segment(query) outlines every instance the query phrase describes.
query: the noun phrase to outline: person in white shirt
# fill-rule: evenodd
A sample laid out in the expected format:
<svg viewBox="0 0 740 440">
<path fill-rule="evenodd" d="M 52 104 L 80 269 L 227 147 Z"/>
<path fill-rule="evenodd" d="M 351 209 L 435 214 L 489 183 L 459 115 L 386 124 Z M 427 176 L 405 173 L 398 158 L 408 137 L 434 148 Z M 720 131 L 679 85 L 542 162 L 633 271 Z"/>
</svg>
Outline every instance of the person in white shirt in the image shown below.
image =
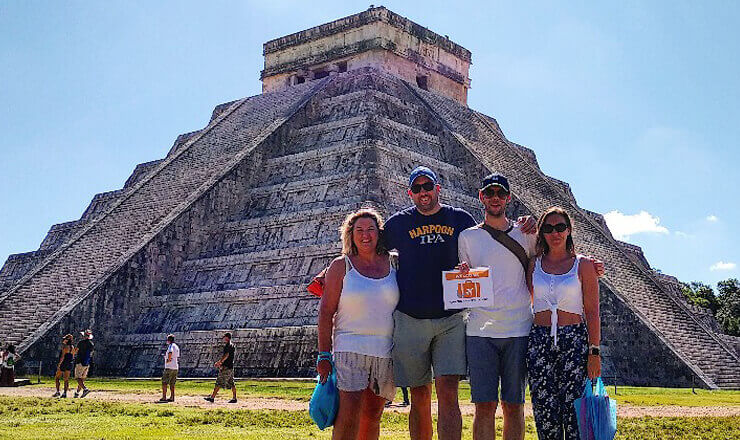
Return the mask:
<svg viewBox="0 0 740 440">
<path fill-rule="evenodd" d="M 380 239 L 384 220 L 374 209 L 362 208 L 347 216 L 340 229 L 344 255 L 333 260 L 327 271 L 325 289 L 319 305 L 317 370 L 321 381 L 325 382 L 332 369 L 333 358 L 340 398 L 332 436 L 333 440 L 378 439 L 381 418 L 385 403 L 392 400 L 396 392 L 391 354 L 394 326 L 393 313 L 399 300 L 399 292 L 395 270 L 391 264 L 389 253 Z"/>
<path fill-rule="evenodd" d="M 174 335 L 170 333 L 167 337 L 167 349 L 164 356 L 165 364 L 162 379 L 162 397 L 158 402 L 173 402 L 175 398 L 175 387 L 179 366 L 178 360 L 180 355 L 180 350 L 178 346 L 174 341 Z M 167 387 L 169 386 L 171 395 L 169 399 L 167 397 Z"/>
<path fill-rule="evenodd" d="M 16 354 L 16 350 L 14 344 L 9 344 L 6 350 L 2 352 L 2 361 L 0 377 L 0 386 L 5 387 L 10 387 L 14 386 L 15 376 L 14 372 L 15 364 L 19 361 L 20 357 Z"/>
<path fill-rule="evenodd" d="M 465 272 L 471 267 L 490 267 L 492 271 L 493 289 L 493 306 L 470 309 L 466 327 L 466 351 L 470 377 L 471 399 L 476 407 L 473 425 L 473 436 L 474 440 L 495 439 L 495 415 L 500 396 L 504 418 L 503 435 L 504 440 L 524 440 L 524 401 L 527 373 L 526 363 L 528 337 L 533 321 L 530 295 L 526 281 L 526 270 L 529 258 L 536 254 L 536 240 L 534 221 L 530 216 L 523 224 L 516 223 L 506 217 L 506 207 L 511 198 L 508 179 L 500 174 L 492 174 L 484 178 L 478 196 L 485 210 L 484 223 L 462 231 L 458 243 L 460 269 Z M 603 274 L 603 266 L 600 262 L 596 264 Z"/>
<path fill-rule="evenodd" d="M 528 285 L 533 296 L 534 324 L 530 333 L 527 360 L 531 397 L 538 438 L 542 440 L 579 440 L 579 432 L 574 402 L 581 394 L 586 378 L 595 379 L 601 373 L 600 346 L 599 288 L 596 269 L 593 262 L 576 253 L 570 216 L 561 207 L 552 207 L 543 214 L 538 223 L 537 246 L 538 256 L 530 261 L 527 276 Z"/>
<path fill-rule="evenodd" d="M 525 234 L 521 226 L 506 218 L 506 205 L 511 199 L 508 180 L 499 174 L 491 174 L 484 178 L 478 196 L 485 209 L 485 220 L 483 224 L 464 230 L 460 235 L 458 247 L 461 266 L 478 267 L 484 266 L 492 269 L 493 289 L 494 293 L 493 306 L 470 309 L 466 329 L 466 350 L 470 375 L 471 397 L 476 407 L 473 426 L 473 438 L 478 440 L 495 438 L 495 414 L 499 399 L 499 381 L 504 419 L 503 438 L 509 440 L 524 439 L 524 413 L 523 409 L 526 379 L 526 363 L 527 339 L 532 322 L 530 296 L 527 289 L 524 266 L 527 258 L 535 253 L 536 236 L 534 228 L 529 228 Z M 497 234 L 505 234 L 514 241 L 523 261 L 514 252 L 492 237 L 490 229 Z"/>
</svg>

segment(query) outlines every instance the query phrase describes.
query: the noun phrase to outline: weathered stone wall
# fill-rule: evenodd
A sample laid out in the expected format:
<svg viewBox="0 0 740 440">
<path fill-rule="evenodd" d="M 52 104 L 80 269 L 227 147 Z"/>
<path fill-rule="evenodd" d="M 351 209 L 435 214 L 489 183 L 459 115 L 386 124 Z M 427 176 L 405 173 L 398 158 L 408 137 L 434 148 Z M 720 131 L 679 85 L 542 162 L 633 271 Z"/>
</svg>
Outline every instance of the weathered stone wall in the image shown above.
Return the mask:
<svg viewBox="0 0 740 440">
<path fill-rule="evenodd" d="M 602 281 L 600 289 L 601 337 L 603 376 L 609 381 L 622 385 L 645 386 L 654 386 L 658 384 L 667 387 L 680 387 L 701 386 L 702 380 L 695 380 L 696 374 L 687 366 L 685 361 L 672 352 L 648 325 L 636 317 L 635 312 Z"/>
<path fill-rule="evenodd" d="M 298 82 L 308 81 L 326 74 L 369 67 L 383 70 L 411 82 L 416 82 L 419 76 L 428 89 L 452 98 L 466 104 L 470 81 L 468 74 L 470 63 L 470 52 L 446 38 L 436 34 L 384 8 L 379 7 L 265 43 L 264 47 L 265 67 L 262 73 L 263 92 L 279 90 L 294 85 Z"/>
</svg>

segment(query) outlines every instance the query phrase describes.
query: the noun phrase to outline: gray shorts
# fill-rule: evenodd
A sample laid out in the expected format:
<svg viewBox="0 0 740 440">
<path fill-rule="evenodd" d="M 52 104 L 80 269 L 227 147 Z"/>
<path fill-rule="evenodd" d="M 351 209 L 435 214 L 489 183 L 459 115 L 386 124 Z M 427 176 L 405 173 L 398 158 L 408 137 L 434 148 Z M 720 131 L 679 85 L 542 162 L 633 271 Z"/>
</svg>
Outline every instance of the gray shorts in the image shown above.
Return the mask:
<svg viewBox="0 0 740 440">
<path fill-rule="evenodd" d="M 334 353 L 337 378 L 337 388 L 342 391 L 353 392 L 362 391 L 368 388 L 379 397 L 392 401 L 396 393 L 396 387 L 394 383 L 392 362 L 391 358 L 383 358 L 348 352 L 338 352 Z"/>
<path fill-rule="evenodd" d="M 499 381 L 501 385 L 501 400 L 508 403 L 523 404 L 524 400 L 527 374 L 526 365 L 528 337 L 494 338 L 471 336 L 467 336 L 467 355 L 469 366 L 471 394 L 471 399 L 473 403 L 494 402 L 499 401 Z"/>
<path fill-rule="evenodd" d="M 416 387 L 425 385 L 431 382 L 433 377 L 451 375 L 464 376 L 467 372 L 467 367 L 465 351 L 465 325 L 461 312 L 449 317 L 434 319 L 417 319 L 398 311 L 394 311 L 394 322 L 393 348 L 392 352 L 396 385 L 400 387 Z"/>
</svg>

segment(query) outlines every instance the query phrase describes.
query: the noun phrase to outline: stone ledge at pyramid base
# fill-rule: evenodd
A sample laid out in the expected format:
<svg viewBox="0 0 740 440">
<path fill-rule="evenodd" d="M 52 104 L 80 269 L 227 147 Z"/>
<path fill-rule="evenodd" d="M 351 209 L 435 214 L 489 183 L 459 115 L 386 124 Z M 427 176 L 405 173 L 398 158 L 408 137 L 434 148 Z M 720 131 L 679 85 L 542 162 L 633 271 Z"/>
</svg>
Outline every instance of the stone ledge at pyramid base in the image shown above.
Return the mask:
<svg viewBox="0 0 740 440">
<path fill-rule="evenodd" d="M 223 354 L 223 333 L 231 331 L 236 348 L 234 369 L 237 377 L 315 377 L 315 360 L 318 352 L 316 343 L 318 335 L 316 326 L 286 326 L 271 328 L 249 329 L 224 329 L 205 331 L 174 332 L 175 340 L 181 351 L 179 377 L 215 377 L 217 371 L 213 365 Z M 154 377 L 162 374 L 167 333 L 152 333 L 148 334 L 133 334 L 112 338 L 103 344 L 97 340 L 97 349 L 90 372 L 90 376 L 129 377 Z M 45 357 L 37 345 L 26 353 L 28 366 L 38 365 L 36 359 Z M 42 374 L 53 375 L 55 363 L 45 361 Z"/>
</svg>

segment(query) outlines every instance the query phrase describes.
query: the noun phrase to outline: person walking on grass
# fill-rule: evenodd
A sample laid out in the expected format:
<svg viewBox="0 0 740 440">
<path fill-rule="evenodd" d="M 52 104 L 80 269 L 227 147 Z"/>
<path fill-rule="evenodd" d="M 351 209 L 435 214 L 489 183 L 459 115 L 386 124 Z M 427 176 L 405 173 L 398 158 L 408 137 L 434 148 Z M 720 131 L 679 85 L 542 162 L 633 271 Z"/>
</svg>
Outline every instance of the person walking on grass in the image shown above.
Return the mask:
<svg viewBox="0 0 740 440">
<path fill-rule="evenodd" d="M 234 362 L 235 346 L 231 342 L 232 336 L 230 332 L 226 332 L 223 337 L 224 344 L 223 354 L 219 361 L 215 362 L 214 366 L 219 369 L 218 375 L 214 389 L 211 395 L 203 399 L 212 403 L 213 403 L 220 388 L 228 389 L 230 388 L 232 392 L 232 399 L 227 403 L 237 403 L 237 392 L 234 380 L 234 373 L 233 368 Z"/>
<path fill-rule="evenodd" d="M 177 380 L 177 376 L 179 368 L 179 364 L 178 360 L 180 355 L 180 350 L 178 346 L 175 342 L 175 338 L 173 334 L 169 334 L 167 337 L 167 349 L 164 356 L 165 364 L 162 379 L 162 397 L 159 401 L 160 403 L 167 402 L 174 402 L 175 398 L 175 385 Z M 167 398 L 167 389 L 168 385 L 170 390 L 170 399 Z"/>
<path fill-rule="evenodd" d="M 83 339 L 78 343 L 75 355 L 75 363 L 74 374 L 77 381 L 78 385 L 74 395 L 74 399 L 78 397 L 83 398 L 91 391 L 86 387 L 84 382 L 88 375 L 90 365 L 94 348 L 94 344 L 92 343 L 93 335 L 91 330 L 89 329 L 81 333 Z"/>
<path fill-rule="evenodd" d="M 57 370 L 55 374 L 55 379 L 56 391 L 53 396 L 54 397 L 66 398 L 69 387 L 69 380 L 70 374 L 73 368 L 74 354 L 73 334 L 68 334 L 63 337 L 59 361 L 57 366 Z M 60 394 L 60 379 L 64 379 L 64 392 Z"/>
</svg>

